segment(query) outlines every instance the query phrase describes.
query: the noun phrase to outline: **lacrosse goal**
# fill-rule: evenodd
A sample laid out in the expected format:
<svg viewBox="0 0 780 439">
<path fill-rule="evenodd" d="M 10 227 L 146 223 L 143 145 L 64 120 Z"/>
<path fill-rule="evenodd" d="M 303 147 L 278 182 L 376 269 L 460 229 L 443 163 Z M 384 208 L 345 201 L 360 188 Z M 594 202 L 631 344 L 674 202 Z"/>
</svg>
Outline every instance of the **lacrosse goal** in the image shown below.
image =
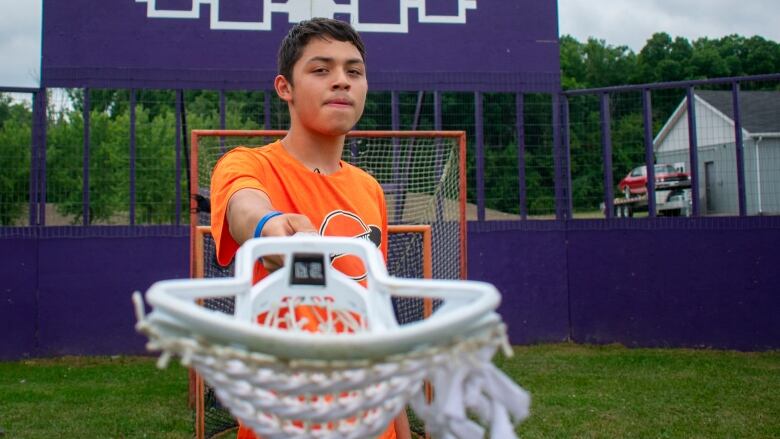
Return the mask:
<svg viewBox="0 0 780 439">
<path fill-rule="evenodd" d="M 466 180 L 465 159 L 466 139 L 465 132 L 431 131 L 352 131 L 347 136 L 342 160 L 359 167 L 373 176 L 384 189 L 387 206 L 389 227 L 387 268 L 390 276 L 410 278 L 466 279 L 466 227 L 465 212 Z M 210 234 L 210 214 L 202 208 L 202 201 L 209 198 L 209 184 L 213 167 L 221 156 L 237 146 L 260 147 L 283 137 L 286 131 L 254 130 L 193 130 L 191 134 L 190 178 L 191 184 L 191 277 L 219 277 L 232 276 L 232 266 L 222 267 L 216 263 L 214 244 Z M 196 437 L 201 438 L 210 437 L 236 425 L 234 420 L 200 379 L 191 375 L 190 402 L 196 409 Z M 399 323 L 416 321 L 429 315 L 437 304 L 423 299 L 401 299 L 393 303 Z M 203 305 L 226 313 L 233 314 L 233 300 L 229 298 L 210 299 Z"/>
</svg>

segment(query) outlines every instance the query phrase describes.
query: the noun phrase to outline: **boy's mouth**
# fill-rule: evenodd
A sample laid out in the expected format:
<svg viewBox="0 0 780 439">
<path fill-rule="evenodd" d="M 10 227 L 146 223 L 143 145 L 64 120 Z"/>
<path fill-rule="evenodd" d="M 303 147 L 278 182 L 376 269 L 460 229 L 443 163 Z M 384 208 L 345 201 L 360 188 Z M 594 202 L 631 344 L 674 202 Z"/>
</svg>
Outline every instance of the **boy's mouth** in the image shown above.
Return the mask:
<svg viewBox="0 0 780 439">
<path fill-rule="evenodd" d="M 327 100 L 325 104 L 327 105 L 336 106 L 350 106 L 350 107 L 354 105 L 353 101 L 351 99 L 342 97 L 337 97 L 339 98 L 334 98 Z"/>
</svg>

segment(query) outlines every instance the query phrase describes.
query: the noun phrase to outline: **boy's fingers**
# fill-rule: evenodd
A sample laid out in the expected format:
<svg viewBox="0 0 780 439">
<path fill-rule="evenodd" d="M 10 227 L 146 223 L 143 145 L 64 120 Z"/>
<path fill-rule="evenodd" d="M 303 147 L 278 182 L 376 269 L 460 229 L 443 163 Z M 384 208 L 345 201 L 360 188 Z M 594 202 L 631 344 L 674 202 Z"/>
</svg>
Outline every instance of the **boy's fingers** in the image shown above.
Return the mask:
<svg viewBox="0 0 780 439">
<path fill-rule="evenodd" d="M 297 233 L 317 233 L 317 232 L 310 220 L 306 216 L 298 214 L 284 214 L 272 218 L 267 221 L 260 236 L 267 237 L 291 236 Z M 263 266 L 270 272 L 274 271 L 282 266 L 284 262 L 281 255 L 267 255 L 263 257 Z"/>
<path fill-rule="evenodd" d="M 298 214 L 283 214 L 269 219 L 265 224 L 261 233 L 261 237 L 277 237 L 290 236 L 300 232 L 316 232 L 311 222 L 306 216 Z"/>
<path fill-rule="evenodd" d="M 267 255 L 262 258 L 263 265 L 267 271 L 272 272 L 280 268 L 283 264 L 283 260 L 281 255 Z"/>
<path fill-rule="evenodd" d="M 303 215 L 295 214 L 286 215 L 288 222 L 292 232 L 291 235 L 297 233 L 317 233 L 317 231 L 314 227 L 309 218 Z"/>
</svg>

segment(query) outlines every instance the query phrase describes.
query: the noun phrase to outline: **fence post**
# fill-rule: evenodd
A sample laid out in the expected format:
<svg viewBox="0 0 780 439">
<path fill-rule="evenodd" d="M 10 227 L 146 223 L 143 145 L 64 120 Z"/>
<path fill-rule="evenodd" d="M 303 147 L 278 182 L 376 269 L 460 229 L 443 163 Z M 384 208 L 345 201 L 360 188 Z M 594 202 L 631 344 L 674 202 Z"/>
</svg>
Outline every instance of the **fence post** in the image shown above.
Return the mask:
<svg viewBox="0 0 780 439">
<path fill-rule="evenodd" d="M 568 108 L 566 105 L 565 99 L 561 92 L 557 92 L 552 95 L 552 107 L 553 147 L 555 198 L 555 204 L 556 220 L 563 220 L 570 219 L 571 211 L 571 201 L 567 184 L 570 188 L 570 172 L 568 172 L 568 159 L 567 148 L 568 136 L 565 130 L 568 130 L 567 120 L 568 116 Z"/>
<path fill-rule="evenodd" d="M 183 90 L 180 89 L 176 91 L 176 108 L 175 112 L 176 122 L 175 147 L 175 213 L 175 223 L 177 226 L 181 224 L 181 203 L 182 199 L 181 188 L 181 161 L 182 139 L 182 116 Z"/>
<path fill-rule="evenodd" d="M 219 107 L 220 127 L 221 131 L 226 129 L 226 95 L 224 89 L 219 89 Z M 223 155 L 226 151 L 225 142 L 225 137 L 220 137 L 220 150 Z"/>
<path fill-rule="evenodd" d="M 741 115 L 739 99 L 740 95 L 740 84 L 737 80 L 732 83 L 732 99 L 734 119 L 735 140 L 738 192 L 739 215 L 744 217 L 747 213 L 746 204 L 746 194 L 744 168 L 744 148 Z"/>
<path fill-rule="evenodd" d="M 653 147 L 653 138 L 651 91 L 648 87 L 643 90 L 643 107 L 644 129 L 645 157 L 647 184 L 646 190 L 648 210 L 648 217 L 656 217 L 655 182 L 655 176 L 654 167 L 655 163 Z"/>
<path fill-rule="evenodd" d="M 90 204 L 89 181 L 90 149 L 90 88 L 84 88 L 83 93 L 83 142 L 83 179 L 82 208 L 83 225 L 86 226 L 90 224 L 90 215 L 89 210 Z"/>
<path fill-rule="evenodd" d="M 563 157 L 563 169 L 562 180 L 564 184 L 563 189 L 563 203 L 565 219 L 573 219 L 573 203 L 571 173 L 571 161 L 570 130 L 569 103 L 567 95 L 561 94 L 562 109 L 562 131 L 563 147 L 562 151 Z"/>
<path fill-rule="evenodd" d="M 136 195 L 136 104 L 136 90 L 132 88 L 129 91 L 130 96 L 129 97 L 130 125 L 129 154 L 129 188 L 130 192 L 129 201 L 129 222 L 131 226 L 135 225 Z"/>
<path fill-rule="evenodd" d="M 46 89 L 39 89 L 33 93 L 32 114 L 31 147 L 29 185 L 29 215 L 28 222 L 29 226 L 45 225 L 45 169 L 46 171 L 45 160 L 46 154 L 45 150 L 46 140 Z"/>
<path fill-rule="evenodd" d="M 692 216 L 696 217 L 700 216 L 699 199 L 698 156 L 698 144 L 696 112 L 694 87 L 687 87 L 687 107 L 689 135 L 689 153 L 691 185 Z"/>
<path fill-rule="evenodd" d="M 484 136 L 483 113 L 483 97 L 482 92 L 476 91 L 474 95 L 475 127 L 475 137 L 476 143 L 475 147 L 476 153 L 476 167 L 477 201 L 477 218 L 479 222 L 485 221 L 485 203 L 484 180 L 484 168 L 485 164 L 484 155 Z"/>
<path fill-rule="evenodd" d="M 602 162 L 604 165 L 604 190 L 605 218 L 614 218 L 614 201 L 612 151 L 611 126 L 610 94 L 606 92 L 602 92 L 600 98 L 601 131 L 602 145 Z"/>
<path fill-rule="evenodd" d="M 527 206 L 526 166 L 525 159 L 525 136 L 524 113 L 524 93 L 518 91 L 515 96 L 516 112 L 517 153 L 519 201 L 519 207 L 521 219 L 526 220 L 528 211 Z"/>
</svg>

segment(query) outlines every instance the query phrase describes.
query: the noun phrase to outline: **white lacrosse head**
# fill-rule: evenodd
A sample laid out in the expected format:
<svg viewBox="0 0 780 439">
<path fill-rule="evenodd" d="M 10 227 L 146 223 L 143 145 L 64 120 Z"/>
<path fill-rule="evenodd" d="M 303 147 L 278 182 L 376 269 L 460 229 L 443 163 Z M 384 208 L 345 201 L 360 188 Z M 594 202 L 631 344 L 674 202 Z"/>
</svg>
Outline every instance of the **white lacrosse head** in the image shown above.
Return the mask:
<svg viewBox="0 0 780 439">
<path fill-rule="evenodd" d="M 155 282 L 145 295 L 153 311 L 145 317 L 141 294 L 134 295 L 138 317 L 137 329 L 150 337 L 149 349 L 163 351 L 162 364 L 172 353 L 182 357 L 182 362 L 197 369 L 231 413 L 262 436 L 270 438 L 361 438 L 379 435 L 408 402 L 422 418 L 430 432 L 444 438 L 476 437 L 484 434 L 484 429 L 466 416 L 467 408 L 489 423 L 492 438 L 514 437 L 513 425 L 528 416 L 529 396 L 490 363 L 497 347 L 507 347 L 505 327 L 496 311 L 501 296 L 493 286 L 484 282 L 404 279 L 388 277 L 378 248 L 360 239 L 295 235 L 287 238 L 261 238 L 248 241 L 237 252 L 235 277 Z M 428 319 L 399 326 L 393 310 L 392 298 L 429 298 L 441 303 Z M 365 287 L 333 268 L 330 261 L 335 254 L 349 254 L 361 258 L 368 274 Z M 283 254 L 284 266 L 252 286 L 253 268 L 259 257 Z M 198 300 L 234 296 L 235 310 L 233 315 L 207 309 L 197 304 Z M 432 382 L 436 390 L 432 403 L 423 398 L 423 380 Z"/>
</svg>

